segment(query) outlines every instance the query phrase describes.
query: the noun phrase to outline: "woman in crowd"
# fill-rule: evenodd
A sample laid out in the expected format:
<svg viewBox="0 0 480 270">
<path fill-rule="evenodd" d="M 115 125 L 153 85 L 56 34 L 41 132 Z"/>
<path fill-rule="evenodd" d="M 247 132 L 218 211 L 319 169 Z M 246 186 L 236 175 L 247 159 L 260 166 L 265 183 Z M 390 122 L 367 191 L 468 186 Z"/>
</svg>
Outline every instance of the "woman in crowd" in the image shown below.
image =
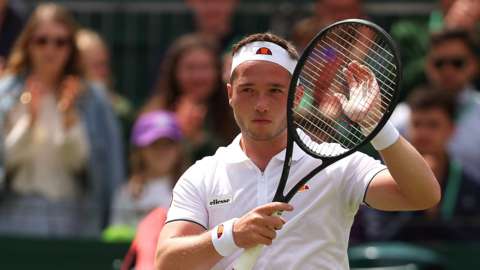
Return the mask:
<svg viewBox="0 0 480 270">
<path fill-rule="evenodd" d="M 176 113 L 181 129 L 184 135 L 189 157 L 192 162 L 204 156 L 212 154 L 218 145 L 228 142 L 236 135 L 237 131 L 231 110 L 228 108 L 227 95 L 222 79 L 220 57 L 213 45 L 198 35 L 187 35 L 179 38 L 170 46 L 159 74 L 159 79 L 155 87 L 153 95 L 143 110 L 167 109 Z"/>
<path fill-rule="evenodd" d="M 4 172 L 5 191 L 0 202 L 0 233 L 43 236 L 87 236 L 97 235 L 107 220 L 111 192 L 119 185 L 123 178 L 123 166 L 120 130 L 104 93 L 85 80 L 78 49 L 75 42 L 77 27 L 71 15 L 61 6 L 54 4 L 42 4 L 35 9 L 18 39 L 7 62 L 6 75 L 0 82 L 0 142 L 2 146 L 0 169 Z"/>
</svg>

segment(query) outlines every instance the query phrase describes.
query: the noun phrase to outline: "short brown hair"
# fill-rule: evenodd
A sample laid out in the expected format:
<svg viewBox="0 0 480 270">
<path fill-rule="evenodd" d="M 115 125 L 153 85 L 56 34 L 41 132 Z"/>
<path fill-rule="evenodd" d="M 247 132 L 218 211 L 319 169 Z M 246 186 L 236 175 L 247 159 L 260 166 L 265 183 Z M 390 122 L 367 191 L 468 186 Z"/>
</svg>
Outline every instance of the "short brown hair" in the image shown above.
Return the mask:
<svg viewBox="0 0 480 270">
<path fill-rule="evenodd" d="M 464 44 L 475 57 L 479 57 L 478 45 L 471 33 L 466 30 L 462 29 L 447 29 L 431 34 L 429 41 L 429 50 L 430 50 L 444 44 L 446 42 L 458 40 L 464 43 Z"/>
<path fill-rule="evenodd" d="M 232 56 L 240 50 L 244 45 L 257 41 L 262 41 L 271 42 L 276 44 L 283 48 L 287 51 L 291 58 L 297 60 L 299 57 L 298 53 L 295 47 L 288 41 L 272 33 L 266 32 L 268 33 L 258 33 L 247 36 L 241 40 L 237 43 L 233 45 L 232 50 Z M 230 84 L 234 79 L 235 75 L 234 77 L 235 71 L 230 78 Z"/>
<path fill-rule="evenodd" d="M 435 89 L 430 86 L 422 86 L 415 89 L 407 98 L 407 102 L 412 112 L 417 111 L 422 111 L 434 109 L 439 109 L 445 112 L 449 119 L 453 121 L 455 120 L 456 112 L 456 104 L 455 99 L 452 95 L 447 92 Z"/>
</svg>

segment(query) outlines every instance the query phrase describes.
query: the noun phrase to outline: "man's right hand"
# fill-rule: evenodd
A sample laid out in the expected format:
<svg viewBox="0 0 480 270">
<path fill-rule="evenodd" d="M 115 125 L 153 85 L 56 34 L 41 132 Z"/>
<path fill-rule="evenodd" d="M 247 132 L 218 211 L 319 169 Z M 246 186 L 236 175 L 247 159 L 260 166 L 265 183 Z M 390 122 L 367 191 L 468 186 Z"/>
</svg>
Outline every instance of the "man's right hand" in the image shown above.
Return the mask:
<svg viewBox="0 0 480 270">
<path fill-rule="evenodd" d="M 287 203 L 273 202 L 258 207 L 249 212 L 237 220 L 233 226 L 233 234 L 236 245 L 242 248 L 249 248 L 260 244 L 267 245 L 271 245 L 274 238 L 276 238 L 276 231 L 282 228 L 285 223 L 285 220 L 279 216 L 272 215 L 275 213 L 281 211 L 292 211 L 293 207 Z"/>
</svg>

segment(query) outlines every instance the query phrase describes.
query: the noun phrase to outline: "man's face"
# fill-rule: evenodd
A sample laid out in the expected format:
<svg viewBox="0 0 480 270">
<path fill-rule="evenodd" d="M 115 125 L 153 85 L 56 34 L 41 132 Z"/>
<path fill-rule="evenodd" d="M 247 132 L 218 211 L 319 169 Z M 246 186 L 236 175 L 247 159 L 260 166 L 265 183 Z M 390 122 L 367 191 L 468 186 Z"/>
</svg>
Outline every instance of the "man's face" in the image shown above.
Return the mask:
<svg viewBox="0 0 480 270">
<path fill-rule="evenodd" d="M 454 131 L 454 125 L 453 123 L 445 111 L 439 108 L 430 108 L 432 109 L 418 110 L 413 110 L 411 114 L 410 121 L 408 128 L 408 136 L 413 146 L 423 155 L 427 154 L 434 155 L 443 153 L 447 149 L 447 145 Z"/>
<path fill-rule="evenodd" d="M 469 83 L 476 74 L 477 64 L 473 55 L 465 44 L 461 40 L 453 39 L 454 40 L 446 41 L 432 48 L 427 57 L 426 70 L 427 76 L 432 84 L 439 89 L 447 91 L 453 94 L 457 94 Z"/>
<path fill-rule="evenodd" d="M 235 78 L 232 84 L 227 84 L 230 107 L 232 107 L 236 121 L 242 131 L 242 135 L 254 140 L 263 141 L 271 140 L 283 134 L 286 130 L 286 106 L 291 75 L 287 70 L 277 64 L 265 61 L 248 61 L 239 65 L 235 71 Z"/>
</svg>

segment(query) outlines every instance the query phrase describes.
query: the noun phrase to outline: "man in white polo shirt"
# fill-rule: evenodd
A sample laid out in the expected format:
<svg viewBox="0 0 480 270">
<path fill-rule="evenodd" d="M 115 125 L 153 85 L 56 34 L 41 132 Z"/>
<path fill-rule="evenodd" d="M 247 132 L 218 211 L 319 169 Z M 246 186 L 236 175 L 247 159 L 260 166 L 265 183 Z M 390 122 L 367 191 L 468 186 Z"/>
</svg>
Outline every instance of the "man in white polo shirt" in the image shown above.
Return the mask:
<svg viewBox="0 0 480 270">
<path fill-rule="evenodd" d="M 219 148 L 215 155 L 199 161 L 186 171 L 175 186 L 172 204 L 164 227 L 160 236 L 156 259 L 156 269 L 232 269 L 232 263 L 244 250 L 260 244 L 267 245 L 255 265 L 255 269 L 349 269 L 347 251 L 350 228 L 359 205 L 363 202 L 374 208 L 386 210 L 412 210 L 429 208 L 440 200 L 440 189 L 437 181 L 423 159 L 411 145 L 389 124 L 371 142 L 385 160 L 387 167 L 362 153 L 355 153 L 329 166 L 307 183 L 289 203 L 271 203 L 279 181 L 287 139 L 286 118 L 286 106 L 289 84 L 298 56 L 291 44 L 273 34 L 256 34 L 245 38 L 234 46 L 231 78 L 228 87 L 229 102 L 242 133 L 228 146 Z M 321 161 L 311 157 L 295 145 L 287 190 Z M 285 211 L 282 217 L 270 216 L 277 211 Z"/>
</svg>

